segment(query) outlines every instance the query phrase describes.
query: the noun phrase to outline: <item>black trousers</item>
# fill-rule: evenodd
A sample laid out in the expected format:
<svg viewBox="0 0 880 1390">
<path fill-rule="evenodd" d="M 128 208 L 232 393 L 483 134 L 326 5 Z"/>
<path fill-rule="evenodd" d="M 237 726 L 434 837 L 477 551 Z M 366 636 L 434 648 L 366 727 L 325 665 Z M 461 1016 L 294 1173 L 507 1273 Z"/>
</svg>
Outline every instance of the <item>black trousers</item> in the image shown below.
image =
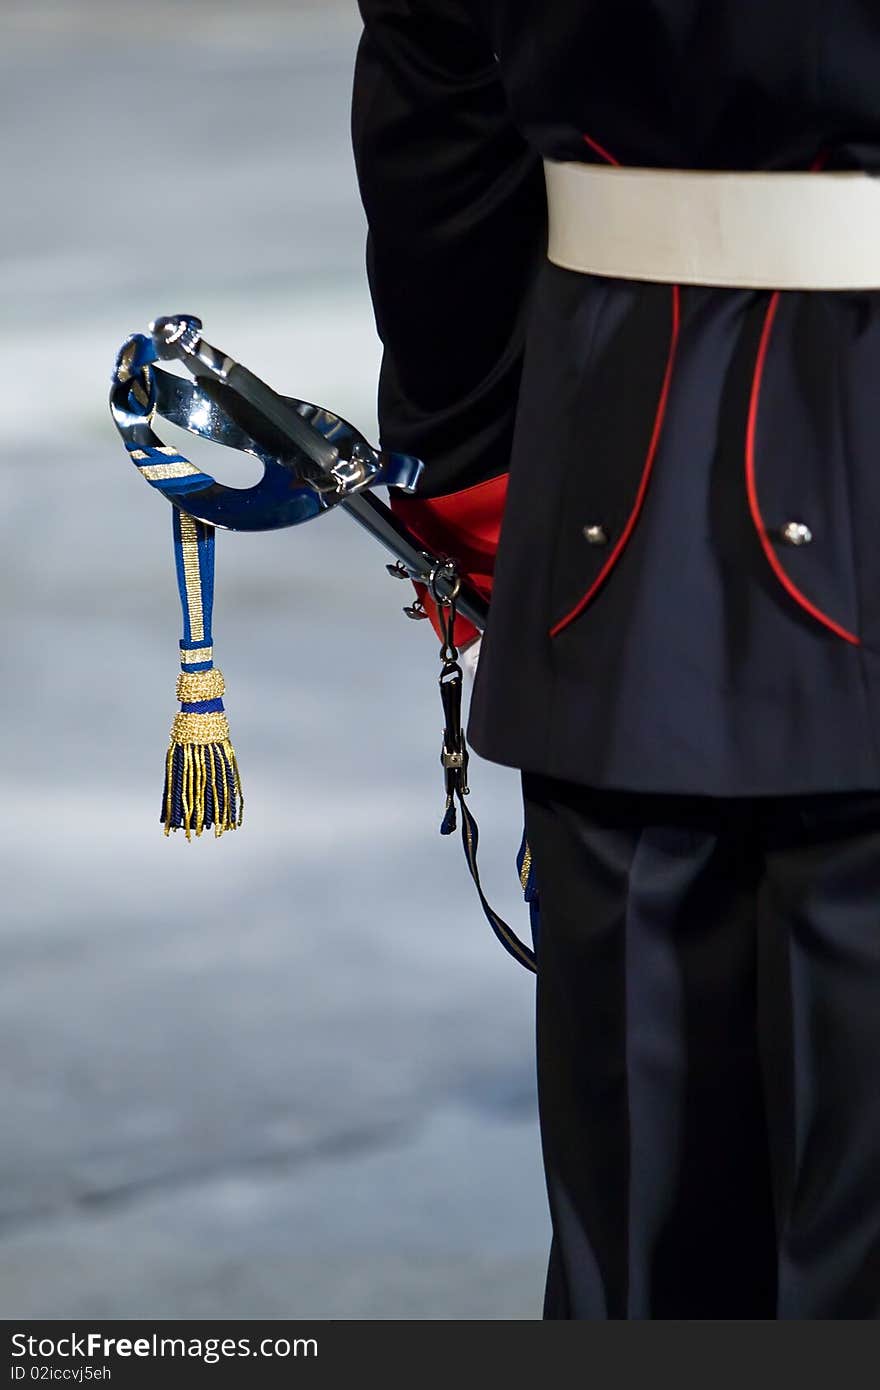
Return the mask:
<svg viewBox="0 0 880 1390">
<path fill-rule="evenodd" d="M 807 1319 L 880 1317 L 880 792 L 742 799 L 606 791 L 527 773 L 523 774 L 526 826 L 540 897 L 537 996 L 537 1068 L 542 1147 L 553 1231 L 544 1305 L 545 1319 L 723 1318 Z"/>
</svg>

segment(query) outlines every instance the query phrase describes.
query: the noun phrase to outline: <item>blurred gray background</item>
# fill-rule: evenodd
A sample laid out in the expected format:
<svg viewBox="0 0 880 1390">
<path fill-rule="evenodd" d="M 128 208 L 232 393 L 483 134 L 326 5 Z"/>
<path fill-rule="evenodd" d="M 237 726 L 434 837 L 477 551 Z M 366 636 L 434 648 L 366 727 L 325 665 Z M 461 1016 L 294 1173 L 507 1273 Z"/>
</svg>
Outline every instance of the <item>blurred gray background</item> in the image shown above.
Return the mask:
<svg viewBox="0 0 880 1390">
<path fill-rule="evenodd" d="M 3 659 L 3 902 L 0 1006 L 0 1317 L 539 1318 L 548 1236 L 534 1093 L 533 978 L 507 957 L 484 923 L 455 840 L 442 840 L 437 645 L 430 631 L 401 617 L 406 591 L 387 578 L 381 551 L 342 516 L 270 536 L 219 535 L 215 642 L 248 801 L 244 829 L 219 841 L 164 840 L 156 818 L 177 667 L 178 611 L 167 504 L 134 476 L 108 419 L 105 390 L 121 338 L 159 313 L 189 310 L 204 318 L 207 336 L 282 389 L 331 407 L 375 438 L 374 396 L 378 354 L 363 267 L 364 230 L 348 141 L 349 90 L 359 24 L 353 0 L 4 3 L 0 17 L 3 208 L 0 230 Z M 490 897 L 527 934 L 514 863 L 522 824 L 518 775 L 474 760 L 471 782 Z M 201 459 L 226 481 L 250 482 L 253 465 L 205 444 Z"/>
</svg>

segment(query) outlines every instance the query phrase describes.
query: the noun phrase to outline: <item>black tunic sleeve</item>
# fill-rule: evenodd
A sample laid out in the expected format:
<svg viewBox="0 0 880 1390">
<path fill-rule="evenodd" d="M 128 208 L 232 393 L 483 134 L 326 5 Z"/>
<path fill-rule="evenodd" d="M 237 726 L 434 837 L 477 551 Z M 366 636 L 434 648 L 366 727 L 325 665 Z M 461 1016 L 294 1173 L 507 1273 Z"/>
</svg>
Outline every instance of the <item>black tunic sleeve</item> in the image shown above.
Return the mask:
<svg viewBox="0 0 880 1390">
<path fill-rule="evenodd" d="M 497 477 L 508 469 L 530 287 L 546 245 L 546 202 L 540 156 L 526 142 L 512 120 L 491 42 L 467 0 L 359 0 L 364 27 L 356 64 L 352 110 L 352 136 L 358 179 L 368 223 L 367 266 L 378 331 L 384 347 L 379 386 L 379 422 L 382 447 L 417 454 L 425 460 L 424 497 L 442 495 Z"/>
</svg>

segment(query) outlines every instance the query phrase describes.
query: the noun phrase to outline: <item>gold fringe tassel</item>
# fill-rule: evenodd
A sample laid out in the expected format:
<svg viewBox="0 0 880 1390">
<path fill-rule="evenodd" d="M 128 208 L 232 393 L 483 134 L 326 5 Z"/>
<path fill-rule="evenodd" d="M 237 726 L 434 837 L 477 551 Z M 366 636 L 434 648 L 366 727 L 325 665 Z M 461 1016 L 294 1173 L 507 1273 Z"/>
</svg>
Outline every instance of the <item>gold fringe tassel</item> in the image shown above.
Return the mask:
<svg viewBox="0 0 880 1390">
<path fill-rule="evenodd" d="M 175 717 L 166 758 L 162 813 L 165 835 L 182 828 L 188 841 L 213 827 L 215 838 L 242 825 L 243 801 L 241 782 L 235 750 L 230 740 L 227 718 L 223 711 L 204 713 L 181 712 Z M 187 683 L 192 677 L 181 677 Z M 204 675 L 220 676 L 213 672 Z"/>
</svg>

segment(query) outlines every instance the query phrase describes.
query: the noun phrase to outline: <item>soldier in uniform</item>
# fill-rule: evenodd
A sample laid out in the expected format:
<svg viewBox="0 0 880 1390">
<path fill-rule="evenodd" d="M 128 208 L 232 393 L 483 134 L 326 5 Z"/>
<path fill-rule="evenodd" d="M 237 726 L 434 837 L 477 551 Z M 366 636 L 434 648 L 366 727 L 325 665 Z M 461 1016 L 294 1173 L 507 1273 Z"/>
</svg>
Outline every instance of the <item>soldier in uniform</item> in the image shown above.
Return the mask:
<svg viewBox="0 0 880 1390">
<path fill-rule="evenodd" d="M 470 744 L 484 757 L 522 770 L 526 827 L 540 894 L 537 985 L 537 1090 L 552 1235 L 544 1318 L 873 1318 L 880 1315 L 880 282 L 880 25 L 880 4 L 770 0 L 550 0 L 360 0 L 364 29 L 354 78 L 353 145 L 369 228 L 368 270 L 383 354 L 379 393 L 381 444 L 425 459 L 424 486 L 396 505 L 425 541 L 455 555 L 492 602 L 467 724 Z"/>
</svg>

